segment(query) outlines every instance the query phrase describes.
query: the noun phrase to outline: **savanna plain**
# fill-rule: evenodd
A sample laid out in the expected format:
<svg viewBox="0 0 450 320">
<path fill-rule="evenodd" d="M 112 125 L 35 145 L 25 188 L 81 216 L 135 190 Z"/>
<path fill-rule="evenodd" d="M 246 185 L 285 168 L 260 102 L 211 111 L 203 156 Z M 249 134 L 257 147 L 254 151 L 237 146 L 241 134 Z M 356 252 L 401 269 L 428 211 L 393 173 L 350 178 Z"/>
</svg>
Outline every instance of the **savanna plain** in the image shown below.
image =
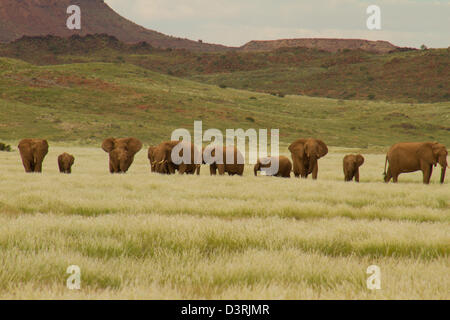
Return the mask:
<svg viewBox="0 0 450 320">
<path fill-rule="evenodd" d="M 0 58 L 0 141 L 12 145 L 13 152 L 0 152 L 0 298 L 137 299 L 448 299 L 450 290 L 450 191 L 448 179 L 444 186 L 438 183 L 440 168 L 436 168 L 430 185 L 423 186 L 421 173 L 401 175 L 399 184 L 383 184 L 385 154 L 391 144 L 404 141 L 438 141 L 449 147 L 450 105 L 445 97 L 446 81 L 439 85 L 441 60 L 448 61 L 450 55 L 446 52 L 436 52 L 436 87 L 425 82 L 422 92 L 411 84 L 412 93 L 425 98 L 428 91 L 430 98 L 424 103 L 416 99 L 374 96 L 374 100 L 349 100 L 295 95 L 290 91 L 277 95 L 246 90 L 233 82 L 222 85 L 223 79 L 242 79 L 244 75 L 232 77 L 227 73 L 208 75 L 208 79 L 197 79 L 194 74 L 184 79 L 147 69 L 144 63 L 131 64 L 136 57 L 128 55 L 118 61 L 62 61 L 63 65 L 38 65 L 12 58 Z M 318 137 L 330 145 L 330 153 L 319 161 L 319 181 L 254 176 L 252 166 L 247 166 L 243 177 L 210 177 L 208 168 L 204 165 L 200 176 L 162 176 L 151 173 L 145 147 L 170 139 L 170 133 L 177 128 L 192 129 L 195 120 L 203 120 L 203 129 L 280 128 L 281 153 L 288 155 L 287 145 L 299 138 Z M 102 140 L 111 137 L 138 137 L 145 145 L 126 175 L 111 175 L 108 171 L 108 155 L 100 149 Z M 25 174 L 16 146 L 21 138 L 41 138 L 49 140 L 50 150 L 44 162 L 44 174 Z M 345 183 L 341 160 L 347 153 L 362 153 L 367 160 L 361 169 L 361 183 Z M 76 157 L 72 176 L 58 173 L 57 156 L 67 151 Z M 78 265 L 81 270 L 81 290 L 69 290 L 66 286 L 69 265 Z M 367 289 L 367 267 L 377 265 L 381 270 L 381 291 Z M 366 61 L 355 60 L 355 70 L 372 70 Z M 385 59 L 388 67 L 381 69 L 389 76 L 391 55 L 376 58 Z M 377 90 L 385 94 L 384 86 L 402 91 L 383 82 Z M 294 59 L 304 59 L 300 52 L 288 52 Z M 434 57 L 420 52 L 415 54 L 428 61 Z M 261 80 L 273 78 L 271 72 L 263 72 Z M 339 74 L 338 64 L 325 70 Z M 139 61 L 149 62 L 152 56 L 141 56 Z M 341 54 L 330 55 L 329 59 L 338 59 Z M 361 86 L 357 78 L 353 86 Z M 215 61 L 221 57 L 207 56 Z"/>
<path fill-rule="evenodd" d="M 344 154 L 358 150 L 332 148 L 330 154 L 320 161 L 319 181 L 262 177 L 253 177 L 252 167 L 247 166 L 244 177 L 210 177 L 208 168 L 204 165 L 201 176 L 162 176 L 151 173 L 145 152 L 139 152 L 129 174 L 111 176 L 107 170 L 108 155 L 99 148 L 51 146 L 44 165 L 44 174 L 24 174 L 18 152 L 2 153 L 0 165 L 0 253 L 2 264 L 0 271 L 0 297 L 8 298 L 228 299 L 404 299 L 419 298 L 447 299 L 450 285 L 449 270 L 450 217 L 448 184 L 440 185 L 436 173 L 430 186 L 421 185 L 421 174 L 403 175 L 398 185 L 383 183 L 384 154 L 366 155 L 366 164 L 361 167 L 361 184 L 343 182 L 342 159 Z M 56 156 L 68 150 L 77 156 L 72 175 L 61 175 L 57 169 Z M 366 269 L 371 265 L 379 265 L 382 273 L 382 290 L 368 291 Z M 78 265 L 81 269 L 81 290 L 73 291 L 66 287 L 68 265 Z"/>
</svg>

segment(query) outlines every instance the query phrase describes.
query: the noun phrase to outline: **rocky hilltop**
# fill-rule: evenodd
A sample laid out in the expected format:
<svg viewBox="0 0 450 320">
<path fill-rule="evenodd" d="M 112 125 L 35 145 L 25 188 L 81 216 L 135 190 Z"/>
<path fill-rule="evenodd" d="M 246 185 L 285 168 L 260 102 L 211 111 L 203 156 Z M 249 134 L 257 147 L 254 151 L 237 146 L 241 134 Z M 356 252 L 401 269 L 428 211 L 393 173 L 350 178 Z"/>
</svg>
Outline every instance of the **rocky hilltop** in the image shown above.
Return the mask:
<svg viewBox="0 0 450 320">
<path fill-rule="evenodd" d="M 115 12 L 102 0 L 0 0 L 0 42 L 10 42 L 25 36 L 40 36 L 51 35 L 63 37 L 68 37 L 74 35 L 101 34 L 109 34 L 124 42 L 131 43 L 146 42 L 154 47 L 167 48 L 181 48 L 202 51 L 223 51 L 229 49 L 224 46 L 210 44 L 168 36 L 158 32 L 144 28 L 126 19 Z M 80 6 L 82 14 L 82 29 L 79 31 L 67 29 L 66 22 L 68 17 L 66 10 L 71 3 Z"/>
<path fill-rule="evenodd" d="M 358 49 L 371 52 L 380 53 L 386 53 L 398 49 L 398 47 L 386 41 L 373 41 L 358 39 L 282 39 L 284 40 L 260 41 L 251 41 L 240 48 L 240 50 L 247 51 L 270 51 L 285 47 L 300 47 L 313 48 L 330 52 L 336 52 L 340 50 L 346 50 L 344 49 L 354 50 Z"/>
</svg>

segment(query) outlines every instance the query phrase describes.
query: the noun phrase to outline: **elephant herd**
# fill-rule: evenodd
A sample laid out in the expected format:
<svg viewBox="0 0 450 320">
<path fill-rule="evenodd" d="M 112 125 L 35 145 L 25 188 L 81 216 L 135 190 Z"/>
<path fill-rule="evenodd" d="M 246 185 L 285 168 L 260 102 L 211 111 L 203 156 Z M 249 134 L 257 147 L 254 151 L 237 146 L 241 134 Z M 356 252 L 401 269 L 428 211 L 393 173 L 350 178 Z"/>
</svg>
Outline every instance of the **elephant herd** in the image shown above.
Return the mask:
<svg viewBox="0 0 450 320">
<path fill-rule="evenodd" d="M 203 148 L 202 153 L 191 143 L 179 141 L 167 141 L 155 146 L 148 147 L 148 157 L 152 172 L 163 174 L 181 174 L 200 175 L 200 163 L 209 165 L 211 175 L 237 175 L 242 176 L 244 171 L 244 158 L 240 151 L 235 147 L 228 146 Z M 426 142 L 422 143 L 398 143 L 391 147 L 386 156 L 384 179 L 386 183 L 392 180 L 397 183 L 399 174 L 419 171 L 423 171 L 423 184 L 429 184 L 433 169 L 438 164 L 442 167 L 440 182 L 444 184 L 446 171 L 448 166 L 447 159 L 448 153 L 445 146 L 437 142 Z M 328 147 L 323 141 L 316 139 L 297 139 L 288 148 L 291 154 L 292 160 L 284 156 L 263 158 L 258 160 L 254 167 L 254 173 L 256 177 L 259 171 L 263 171 L 267 176 L 290 178 L 292 171 L 296 177 L 307 178 L 310 174 L 314 180 L 318 178 L 318 160 L 328 155 Z M 135 138 L 124 138 L 120 139 L 108 138 L 102 144 L 102 149 L 109 154 L 109 169 L 111 173 L 126 173 L 133 162 L 136 154 L 142 149 L 143 145 L 141 141 Z M 49 148 L 48 141 L 40 139 L 23 139 L 18 146 L 24 167 L 26 172 L 42 172 L 42 164 Z M 343 168 L 345 181 L 360 180 L 359 168 L 364 164 L 364 156 L 359 155 L 346 155 L 343 160 Z M 70 174 L 75 160 L 74 156 L 64 152 L 58 158 L 58 165 L 61 173 Z M 190 150 L 190 161 L 173 161 L 172 157 L 174 153 L 183 158 L 183 150 Z M 273 161 L 278 161 L 278 170 L 269 170 Z M 217 157 L 224 161 L 216 161 Z M 211 157 L 206 159 L 207 153 Z"/>
</svg>

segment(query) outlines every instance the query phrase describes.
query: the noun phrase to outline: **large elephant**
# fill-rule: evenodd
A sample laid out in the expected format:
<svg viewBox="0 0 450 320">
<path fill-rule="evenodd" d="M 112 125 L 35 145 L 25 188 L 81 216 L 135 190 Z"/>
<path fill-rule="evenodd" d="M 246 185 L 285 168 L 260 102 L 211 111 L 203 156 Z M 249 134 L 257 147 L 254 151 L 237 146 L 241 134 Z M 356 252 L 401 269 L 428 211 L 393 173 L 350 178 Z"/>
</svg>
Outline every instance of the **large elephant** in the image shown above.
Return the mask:
<svg viewBox="0 0 450 320">
<path fill-rule="evenodd" d="M 359 168 L 363 165 L 365 161 L 364 157 L 360 154 L 356 155 L 346 155 L 343 160 L 343 167 L 345 179 L 348 182 L 353 180 L 354 178 L 356 182 L 357 182 L 361 181 L 360 180 Z"/>
<path fill-rule="evenodd" d="M 109 167 L 111 173 L 126 173 L 134 160 L 134 156 L 141 150 L 142 144 L 140 140 L 130 137 L 132 138 L 123 138 L 119 139 L 111 138 L 106 139 L 102 144 L 102 149 L 109 154 Z"/>
<path fill-rule="evenodd" d="M 276 158 L 274 157 L 269 157 L 263 158 L 258 160 L 254 167 L 254 173 L 256 177 L 259 171 L 265 170 L 266 176 L 274 176 L 279 177 L 290 178 L 291 175 L 292 165 L 291 161 L 285 156 L 280 156 Z M 274 161 L 278 161 L 278 170 L 274 171 L 273 172 L 270 168 Z"/>
<path fill-rule="evenodd" d="M 394 183 L 398 183 L 398 176 L 402 173 L 408 173 L 421 170 L 423 173 L 423 183 L 429 185 L 434 165 L 436 167 L 438 163 L 442 166 L 440 182 L 443 184 L 445 180 L 446 169 L 448 166 L 447 158 L 448 152 L 445 146 L 437 142 L 425 142 L 423 143 L 399 143 L 392 146 L 388 152 L 386 158 L 384 175 L 386 184 L 393 178 Z M 390 164 L 386 171 L 386 168 L 388 163 Z"/>
<path fill-rule="evenodd" d="M 174 174 L 178 170 L 179 174 L 188 174 L 192 175 L 195 174 L 200 175 L 200 169 L 201 165 L 195 163 L 196 157 L 195 158 L 196 153 L 198 162 L 201 162 L 201 154 L 195 146 L 194 144 L 180 141 L 168 141 L 162 143 L 154 149 L 152 150 L 151 158 L 149 149 L 149 158 L 151 162 L 152 171 L 162 174 Z M 190 159 L 187 161 L 183 161 L 178 165 L 172 158 L 172 152 L 177 146 L 180 148 L 178 156 L 182 158 L 184 154 L 183 149 L 190 149 Z"/>
<path fill-rule="evenodd" d="M 62 153 L 58 158 L 58 164 L 60 173 L 69 174 L 71 174 L 71 169 L 73 165 L 75 160 L 74 156 L 67 153 Z"/>
<path fill-rule="evenodd" d="M 245 165 L 245 160 L 241 152 L 236 147 L 228 146 L 224 146 L 220 147 L 208 147 L 203 150 L 203 163 L 210 165 L 210 175 L 216 175 L 218 170 L 219 175 L 223 175 L 226 173 L 231 176 L 237 175 L 242 176 L 244 171 Z M 217 151 L 222 152 L 216 157 Z M 206 159 L 205 155 L 206 153 L 207 157 L 212 159 Z M 217 162 L 216 159 L 220 159 Z"/>
<path fill-rule="evenodd" d="M 299 139 L 292 143 L 289 147 L 289 151 L 291 152 L 293 163 L 294 173 L 297 178 L 300 176 L 303 178 L 307 178 L 311 173 L 313 179 L 316 180 L 318 176 L 318 160 L 328 154 L 328 148 L 326 144 L 321 140 L 315 139 L 309 138 L 311 139 Z"/>
<path fill-rule="evenodd" d="M 27 173 L 33 173 L 31 172 L 42 173 L 42 164 L 46 155 L 47 155 L 49 147 L 47 140 L 37 139 L 24 139 L 20 141 L 18 146 L 22 160 L 23 165 Z"/>
</svg>

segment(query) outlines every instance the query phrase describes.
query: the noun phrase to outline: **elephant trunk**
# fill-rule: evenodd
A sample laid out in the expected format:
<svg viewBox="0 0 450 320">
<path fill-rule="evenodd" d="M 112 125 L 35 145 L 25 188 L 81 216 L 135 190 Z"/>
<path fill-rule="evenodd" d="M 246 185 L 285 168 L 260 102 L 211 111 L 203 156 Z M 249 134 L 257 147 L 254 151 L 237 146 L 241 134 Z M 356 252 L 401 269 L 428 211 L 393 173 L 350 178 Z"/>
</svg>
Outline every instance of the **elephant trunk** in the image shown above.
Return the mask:
<svg viewBox="0 0 450 320">
<path fill-rule="evenodd" d="M 312 173 L 317 162 L 317 157 L 315 155 L 311 155 L 309 159 L 308 173 Z"/>
<path fill-rule="evenodd" d="M 258 171 L 260 170 L 259 164 L 256 164 L 254 167 L 254 175 L 257 176 L 258 175 Z"/>
</svg>

